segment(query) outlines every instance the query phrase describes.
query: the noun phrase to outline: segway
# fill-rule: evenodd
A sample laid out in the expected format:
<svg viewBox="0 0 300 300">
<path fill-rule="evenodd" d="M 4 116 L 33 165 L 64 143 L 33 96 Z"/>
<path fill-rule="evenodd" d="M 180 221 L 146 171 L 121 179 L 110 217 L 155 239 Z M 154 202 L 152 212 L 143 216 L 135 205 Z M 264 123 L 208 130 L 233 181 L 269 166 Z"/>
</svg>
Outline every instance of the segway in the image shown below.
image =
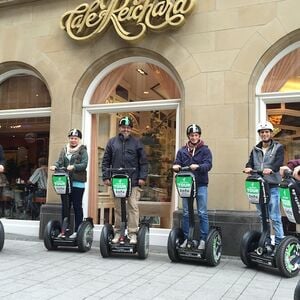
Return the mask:
<svg viewBox="0 0 300 300">
<path fill-rule="evenodd" d="M 280 185 L 280 197 L 282 206 L 286 216 L 290 225 L 294 224 L 295 230 L 288 229 L 293 226 L 288 226 L 284 228 L 286 236 L 282 241 L 277 251 L 277 261 L 278 267 L 282 273 L 287 273 L 286 276 L 288 277 L 292 277 L 296 276 L 299 272 L 300 262 L 300 233 L 296 231 L 296 224 L 300 224 L 300 182 L 298 182 L 294 179 L 290 170 L 284 170 L 283 179 Z M 291 272 L 293 276 L 288 276 Z"/>
<path fill-rule="evenodd" d="M 2 250 L 4 245 L 5 235 L 4 228 L 2 223 L 0 220 L 0 251 Z"/>
<path fill-rule="evenodd" d="M 278 270 L 283 277 L 293 277 L 297 275 L 299 271 L 298 268 L 299 247 L 300 247 L 298 239 L 293 236 L 286 236 L 280 243 L 277 249 L 271 244 L 270 231 L 270 224 L 268 207 L 269 199 L 269 186 L 262 176 L 262 172 L 258 171 L 252 170 L 250 176 L 248 176 L 245 182 L 246 193 L 250 203 L 259 205 L 261 210 L 262 228 L 262 232 L 252 230 L 245 233 L 240 244 L 240 256 L 243 263 L 248 267 L 264 266 Z"/>
<path fill-rule="evenodd" d="M 189 229 L 186 246 L 184 248 L 182 245 L 184 241 L 184 234 L 182 228 L 173 228 L 169 234 L 167 247 L 169 259 L 173 262 L 178 262 L 182 260 L 186 260 L 204 262 L 211 266 L 217 266 L 220 262 L 222 251 L 222 240 L 220 227 L 211 226 L 206 240 L 206 245 L 204 250 L 199 250 L 198 247 L 200 241 L 196 240 L 194 233 L 195 229 L 194 210 L 193 205 L 197 190 L 195 178 L 194 174 L 191 172 L 189 167 L 182 167 L 175 177 L 175 182 L 178 193 L 181 198 L 188 198 L 189 225 Z"/>
<path fill-rule="evenodd" d="M 44 233 L 44 243 L 45 247 L 49 250 L 55 250 L 59 247 L 78 247 L 79 252 L 85 252 L 90 250 L 92 245 L 93 239 L 93 227 L 94 227 L 92 218 L 89 217 L 84 219 L 80 225 L 77 231 L 77 236 L 73 238 L 69 236 L 72 236 L 73 231 L 70 227 L 70 203 L 69 197 L 71 193 L 71 184 L 69 175 L 65 168 L 60 168 L 55 170 L 54 174 L 52 176 L 52 183 L 55 190 L 57 194 L 61 195 L 65 195 L 68 197 L 64 197 L 64 206 L 68 211 L 67 217 L 65 217 L 62 223 L 57 220 L 50 220 L 46 226 Z"/>
<path fill-rule="evenodd" d="M 126 212 L 126 200 L 131 194 L 132 189 L 131 182 L 130 172 L 135 171 L 135 168 L 109 168 L 106 170 L 112 173 L 111 180 L 111 184 L 114 197 L 120 199 L 121 203 L 121 213 L 120 236 L 118 243 L 112 243 L 114 236 L 114 230 L 112 224 L 105 224 L 102 229 L 100 237 L 100 252 L 103 258 L 109 257 L 113 254 L 137 254 L 140 259 L 144 259 L 148 257 L 149 251 L 149 223 L 145 222 L 141 222 L 139 225 L 139 229 L 137 235 L 137 244 L 130 244 L 130 239 L 128 235 Z"/>
</svg>

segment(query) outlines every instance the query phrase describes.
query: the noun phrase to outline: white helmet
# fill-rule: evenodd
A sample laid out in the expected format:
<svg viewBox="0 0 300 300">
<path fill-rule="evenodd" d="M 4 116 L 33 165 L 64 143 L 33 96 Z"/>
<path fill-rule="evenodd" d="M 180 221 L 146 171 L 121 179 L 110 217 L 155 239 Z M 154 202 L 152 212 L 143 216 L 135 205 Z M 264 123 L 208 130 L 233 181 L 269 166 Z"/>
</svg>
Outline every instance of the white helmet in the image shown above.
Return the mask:
<svg viewBox="0 0 300 300">
<path fill-rule="evenodd" d="M 274 128 L 272 124 L 273 123 L 268 122 L 270 121 L 264 121 L 266 122 L 261 122 L 258 124 L 256 130 L 257 128 L 257 132 L 259 132 L 261 130 L 269 130 L 273 132 Z"/>
</svg>

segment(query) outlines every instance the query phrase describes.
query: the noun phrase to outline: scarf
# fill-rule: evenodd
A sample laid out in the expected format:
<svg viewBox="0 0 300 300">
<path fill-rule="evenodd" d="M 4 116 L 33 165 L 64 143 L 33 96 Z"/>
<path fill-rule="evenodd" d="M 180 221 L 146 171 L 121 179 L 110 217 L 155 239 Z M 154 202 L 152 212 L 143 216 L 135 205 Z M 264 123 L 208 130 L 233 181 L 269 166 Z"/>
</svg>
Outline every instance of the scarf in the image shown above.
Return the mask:
<svg viewBox="0 0 300 300">
<path fill-rule="evenodd" d="M 196 144 L 192 144 L 189 140 L 186 144 L 186 147 L 188 152 L 191 157 L 193 157 L 195 153 L 195 151 L 204 145 L 204 141 L 202 140 L 198 140 L 200 141 Z"/>
<path fill-rule="evenodd" d="M 66 153 L 67 157 L 69 155 L 71 155 L 78 151 L 82 144 L 80 142 L 76 147 L 72 148 L 70 147 L 69 142 L 66 146 Z"/>
</svg>

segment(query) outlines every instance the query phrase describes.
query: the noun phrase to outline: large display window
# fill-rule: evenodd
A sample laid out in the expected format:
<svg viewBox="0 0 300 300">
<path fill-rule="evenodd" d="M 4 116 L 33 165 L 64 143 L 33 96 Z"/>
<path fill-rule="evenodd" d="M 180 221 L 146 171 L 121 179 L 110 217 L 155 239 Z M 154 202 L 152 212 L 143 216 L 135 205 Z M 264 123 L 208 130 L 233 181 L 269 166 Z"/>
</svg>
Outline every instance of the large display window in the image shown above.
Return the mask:
<svg viewBox="0 0 300 300">
<path fill-rule="evenodd" d="M 262 77 L 263 81 L 258 94 L 258 119 L 267 119 L 274 125 L 274 139 L 284 145 L 285 151 L 285 164 L 289 159 L 300 158 L 300 43 L 298 42 L 287 48 L 277 55 L 266 69 Z"/>
<path fill-rule="evenodd" d="M 114 69 L 103 78 L 92 95 L 90 103 L 98 108 L 98 112 L 92 115 L 92 143 L 91 148 L 96 148 L 98 152 L 94 154 L 96 161 L 97 170 L 91 171 L 97 179 L 97 199 L 96 208 L 98 212 L 98 221 L 101 225 L 106 222 L 113 223 L 114 215 L 113 201 L 110 189 L 102 183 L 101 164 L 103 155 L 108 139 L 118 134 L 118 120 L 125 115 L 130 115 L 134 123 L 133 134 L 141 139 L 148 157 L 149 173 L 146 186 L 144 188 L 139 202 L 140 216 L 147 218 L 154 227 L 165 228 L 170 228 L 172 208 L 172 191 L 173 175 L 171 169 L 175 156 L 176 145 L 177 111 L 174 101 L 180 101 L 180 93 L 176 83 L 172 76 L 162 68 L 152 63 L 144 62 L 130 62 L 122 65 Z M 173 106 L 167 104 L 172 102 Z M 104 108 L 105 112 L 101 112 Z"/>
<path fill-rule="evenodd" d="M 0 216 L 8 218 L 34 220 L 39 219 L 40 208 L 46 201 L 46 189 L 42 193 L 38 195 L 38 184 L 30 184 L 29 179 L 36 169 L 44 165 L 45 179 L 47 181 L 47 163 L 49 148 L 50 112 L 51 101 L 48 91 L 44 83 L 38 78 L 31 75 L 21 73 L 10 77 L 2 79 L 0 86 L 0 101 L 1 105 L 0 116 L 0 142 L 4 150 L 5 164 L 5 172 L 0 174 Z"/>
</svg>

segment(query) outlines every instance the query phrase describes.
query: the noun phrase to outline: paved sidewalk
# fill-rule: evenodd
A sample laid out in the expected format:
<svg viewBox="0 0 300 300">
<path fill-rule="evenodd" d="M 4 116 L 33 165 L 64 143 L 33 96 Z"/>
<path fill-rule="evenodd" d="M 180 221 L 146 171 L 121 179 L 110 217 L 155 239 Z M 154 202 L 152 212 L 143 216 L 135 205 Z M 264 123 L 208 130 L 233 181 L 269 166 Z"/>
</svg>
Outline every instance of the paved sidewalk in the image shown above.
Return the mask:
<svg viewBox="0 0 300 300">
<path fill-rule="evenodd" d="M 268 299 L 293 300 L 293 292 L 299 277 L 290 279 L 283 278 L 276 274 L 263 271 L 247 269 L 238 258 L 224 257 L 218 267 L 211 267 L 186 263 L 177 264 L 169 262 L 165 247 L 153 247 L 147 260 L 140 260 L 135 257 L 116 257 L 103 259 L 100 255 L 98 241 L 88 253 L 79 253 L 75 251 L 46 251 L 42 241 L 25 237 L 7 235 L 3 249 L 0 255 L 0 299 L 56 299 L 86 299 L 90 300 L 99 299 L 169 299 L 210 299 L 214 300 L 221 299 L 231 300 L 235 299 L 244 300 L 264 300 Z"/>
</svg>

